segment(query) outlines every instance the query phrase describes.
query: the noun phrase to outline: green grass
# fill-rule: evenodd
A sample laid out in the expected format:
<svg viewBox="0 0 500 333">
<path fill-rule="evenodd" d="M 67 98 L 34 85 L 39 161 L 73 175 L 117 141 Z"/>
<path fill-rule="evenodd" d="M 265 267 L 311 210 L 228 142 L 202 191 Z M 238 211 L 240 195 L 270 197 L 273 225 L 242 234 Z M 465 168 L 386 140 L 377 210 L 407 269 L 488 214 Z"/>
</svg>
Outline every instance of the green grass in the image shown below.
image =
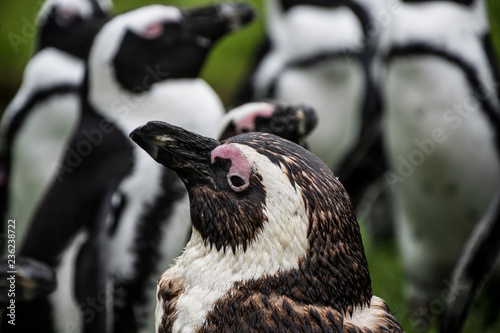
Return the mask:
<svg viewBox="0 0 500 333">
<path fill-rule="evenodd" d="M 22 71 L 30 55 L 33 36 L 30 30 L 36 14 L 41 6 L 39 0 L 2 0 L 0 4 L 0 114 L 18 89 L 22 78 Z M 231 98 L 237 89 L 241 79 L 251 62 L 252 56 L 263 34 L 262 14 L 257 21 L 250 26 L 222 40 L 214 49 L 203 70 L 203 76 L 214 88 L 222 98 L 226 106 L 230 105 Z M 404 299 L 402 290 L 403 284 L 403 274 L 395 244 L 391 241 L 378 244 L 372 242 L 367 234 L 363 231 L 363 237 L 371 274 L 374 293 L 386 300 L 392 310 L 407 332 L 420 332 L 410 319 L 411 313 Z M 488 0 L 492 33 L 497 51 L 500 51 L 500 1 Z M 115 0 L 115 8 L 117 12 L 149 3 L 156 3 L 160 1 Z M 481 321 L 482 315 L 480 310 L 475 310 L 469 320 L 465 332 L 478 332 L 477 324 Z M 166 2 L 186 6 L 209 2 L 205 0 L 181 0 Z M 23 42 L 16 47 L 11 43 L 13 37 Z M 500 332 L 500 322 L 495 326 L 490 332 Z M 264 0 L 252 0 L 260 9 Z"/>
<path fill-rule="evenodd" d="M 394 314 L 407 333 L 419 333 L 424 332 L 433 333 L 437 332 L 437 317 L 430 314 L 423 319 L 417 318 L 406 301 L 403 292 L 404 274 L 399 259 L 398 251 L 395 241 L 391 240 L 378 243 L 373 242 L 363 225 L 362 221 L 360 221 L 364 245 L 372 280 L 372 286 L 374 294 L 384 299 L 387 303 Z M 494 333 L 500 332 L 500 319 L 493 326 L 486 329 L 482 326 L 483 314 L 482 308 L 474 308 L 463 330 L 464 333 L 474 333 L 478 332 L 487 333 Z M 423 327 L 428 327 L 430 330 L 424 331 Z M 500 315 L 500 306 L 497 307 Z"/>
</svg>

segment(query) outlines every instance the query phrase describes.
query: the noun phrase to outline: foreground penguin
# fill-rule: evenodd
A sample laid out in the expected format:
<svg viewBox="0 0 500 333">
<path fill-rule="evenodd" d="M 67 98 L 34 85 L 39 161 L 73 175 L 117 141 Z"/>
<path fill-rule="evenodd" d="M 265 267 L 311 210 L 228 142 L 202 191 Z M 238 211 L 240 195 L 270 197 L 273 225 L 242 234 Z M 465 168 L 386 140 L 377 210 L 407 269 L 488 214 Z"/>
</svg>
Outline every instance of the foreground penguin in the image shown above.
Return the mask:
<svg viewBox="0 0 500 333">
<path fill-rule="evenodd" d="M 42 7 L 36 22 L 39 28 L 35 54 L 30 60 L 26 67 L 21 88 L 6 109 L 0 125 L 1 136 L 0 159 L 0 214 L 3 218 L 15 218 L 19 227 L 16 237 L 19 244 L 23 238 L 22 227 L 27 225 L 46 190 L 54 179 L 58 163 L 62 157 L 80 119 L 80 99 L 79 92 L 84 76 L 84 60 L 88 54 L 92 40 L 99 29 L 108 18 L 109 2 L 94 0 L 47 0 Z"/>
<path fill-rule="evenodd" d="M 386 104 L 384 136 L 391 172 L 386 174 L 386 180 L 395 193 L 397 229 L 402 258 L 407 278 L 407 292 L 412 302 L 426 309 L 432 300 L 441 297 L 443 290 L 447 290 L 451 274 L 472 231 L 485 213 L 500 187 L 500 103 L 497 87 L 499 80 L 497 64 L 490 38 L 485 0 L 468 1 L 407 1 L 394 18 L 387 57 Z"/>
<path fill-rule="evenodd" d="M 182 256 L 161 277 L 158 284 L 156 326 L 158 332 L 182 332 L 259 331 L 263 332 L 327 330 L 351 332 L 358 329 L 375 332 L 402 332 L 401 328 L 382 299 L 372 295 L 369 273 L 358 225 L 346 192 L 327 166 L 311 153 L 299 146 L 273 135 L 261 133 L 244 134 L 220 142 L 163 122 L 151 122 L 131 133 L 131 138 L 156 160 L 177 173 L 184 183 L 189 193 L 193 228 L 191 238 Z"/>
<path fill-rule="evenodd" d="M 37 312 L 38 320 L 23 323 L 31 328 L 66 330 L 68 325 L 90 332 L 126 332 L 151 331 L 153 323 L 155 282 L 162 271 L 181 251 L 188 237 L 186 227 L 187 205 L 182 204 L 185 190 L 175 174 L 152 161 L 148 155 L 128 140 L 128 133 L 149 119 L 165 119 L 211 135 L 224 110 L 221 101 L 211 87 L 198 76 L 207 54 L 216 41 L 227 33 L 249 22 L 255 15 L 252 8 L 242 3 L 221 3 L 187 10 L 159 5 L 143 7 L 117 16 L 105 24 L 95 38 L 88 59 L 83 101 L 82 120 L 59 168 L 58 179 L 51 188 L 37 212 L 20 253 L 47 263 L 56 270 L 60 286 L 49 298 L 29 305 L 25 313 Z"/>
</svg>

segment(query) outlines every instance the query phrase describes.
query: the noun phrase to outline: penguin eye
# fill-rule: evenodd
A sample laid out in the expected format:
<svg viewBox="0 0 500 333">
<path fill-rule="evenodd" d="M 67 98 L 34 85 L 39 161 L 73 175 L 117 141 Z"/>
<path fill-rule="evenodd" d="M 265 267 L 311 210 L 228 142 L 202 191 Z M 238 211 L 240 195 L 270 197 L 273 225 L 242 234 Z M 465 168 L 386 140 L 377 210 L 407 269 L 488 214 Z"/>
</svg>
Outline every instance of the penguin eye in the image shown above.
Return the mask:
<svg viewBox="0 0 500 333">
<path fill-rule="evenodd" d="M 238 192 L 240 192 L 244 190 L 248 187 L 249 184 L 245 182 L 245 180 L 243 178 L 236 174 L 231 174 L 233 175 L 228 175 L 228 181 L 229 185 L 233 191 Z"/>
</svg>

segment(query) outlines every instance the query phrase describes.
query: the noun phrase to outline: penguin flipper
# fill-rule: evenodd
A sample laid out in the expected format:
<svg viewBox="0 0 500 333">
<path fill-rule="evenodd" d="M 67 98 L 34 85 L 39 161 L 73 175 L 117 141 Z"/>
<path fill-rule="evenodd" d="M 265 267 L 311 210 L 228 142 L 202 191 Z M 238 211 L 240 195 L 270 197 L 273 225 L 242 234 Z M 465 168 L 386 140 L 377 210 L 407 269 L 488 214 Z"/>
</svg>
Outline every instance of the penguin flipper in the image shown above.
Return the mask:
<svg viewBox="0 0 500 333">
<path fill-rule="evenodd" d="M 450 288 L 450 295 L 456 296 L 446 307 L 440 321 L 440 333 L 460 332 L 472 307 L 477 296 L 494 269 L 500 254 L 500 192 L 498 192 L 490 204 L 486 212 L 473 231 L 466 244 L 459 260 L 452 275 L 452 284 Z"/>
<path fill-rule="evenodd" d="M 108 271 L 109 264 L 108 260 L 109 246 L 109 228 L 108 221 L 113 212 L 112 197 L 117 187 L 117 181 L 107 187 L 100 199 L 100 204 L 95 217 L 89 226 L 87 241 L 82 246 L 77 256 L 76 262 L 74 286 L 75 294 L 78 304 L 83 304 L 87 307 L 81 310 L 83 314 L 88 307 L 88 303 L 93 301 L 93 315 L 88 317 L 93 320 L 85 320 L 83 332 L 109 332 L 112 323 L 109 312 L 112 304 L 111 293 L 109 289 L 108 281 L 110 281 Z"/>
</svg>

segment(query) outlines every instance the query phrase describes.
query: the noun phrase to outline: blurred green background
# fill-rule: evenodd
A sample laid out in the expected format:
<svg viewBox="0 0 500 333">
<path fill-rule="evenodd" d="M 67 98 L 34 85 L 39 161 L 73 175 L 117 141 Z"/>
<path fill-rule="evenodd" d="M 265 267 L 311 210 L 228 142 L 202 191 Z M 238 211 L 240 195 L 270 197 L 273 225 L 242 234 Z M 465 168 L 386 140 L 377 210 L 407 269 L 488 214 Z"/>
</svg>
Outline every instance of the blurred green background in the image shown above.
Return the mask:
<svg viewBox="0 0 500 333">
<path fill-rule="evenodd" d="M 0 115 L 16 92 L 21 82 L 23 69 L 30 57 L 32 44 L 35 37 L 34 24 L 36 15 L 44 0 L 2 0 L 0 4 Z M 253 54 L 263 34 L 263 14 L 259 19 L 249 27 L 226 38 L 216 46 L 203 70 L 203 76 L 214 88 L 224 101 L 226 107 L 230 107 L 231 99 L 252 62 Z M 385 299 L 394 313 L 403 326 L 406 332 L 422 332 L 427 323 L 434 332 L 437 319 L 436 314 L 431 311 L 424 321 L 416 321 L 404 300 L 402 289 L 403 285 L 403 275 L 394 242 L 374 243 L 364 231 L 363 237 L 372 277 L 372 283 L 375 294 Z M 500 54 L 500 1 L 488 0 L 490 22 L 496 50 Z M 142 5 L 162 2 L 146 0 L 114 0 L 115 12 L 119 12 Z M 482 314 L 480 309 L 475 309 L 465 328 L 464 332 L 479 332 L 478 326 L 481 322 Z M 206 0 L 163 1 L 162 3 L 184 6 L 188 6 L 211 2 Z M 263 0 L 249 0 L 262 10 Z M 500 332 L 500 322 L 496 326 L 487 331 Z M 12 38 L 16 38 L 17 45 L 12 44 Z"/>
</svg>

